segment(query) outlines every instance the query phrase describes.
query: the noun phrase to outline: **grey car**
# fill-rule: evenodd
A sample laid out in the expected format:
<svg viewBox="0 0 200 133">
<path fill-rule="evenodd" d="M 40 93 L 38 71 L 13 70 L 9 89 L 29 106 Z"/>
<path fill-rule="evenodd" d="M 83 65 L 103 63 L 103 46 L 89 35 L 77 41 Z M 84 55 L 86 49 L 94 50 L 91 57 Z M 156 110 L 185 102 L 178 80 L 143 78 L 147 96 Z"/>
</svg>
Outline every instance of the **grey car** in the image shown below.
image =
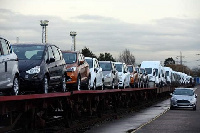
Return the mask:
<svg viewBox="0 0 200 133">
<path fill-rule="evenodd" d="M 193 88 L 176 88 L 172 94 L 171 94 L 172 96 L 170 102 L 170 109 L 173 109 L 177 107 L 178 108 L 193 108 L 193 110 L 196 110 L 197 98 L 197 93 L 196 95 Z"/>
<path fill-rule="evenodd" d="M 111 89 L 118 88 L 119 88 L 119 80 L 118 71 L 116 70 L 115 63 L 111 61 L 99 61 L 100 67 L 102 68 L 103 74 L 103 81 L 104 87 L 109 88 L 113 88 Z"/>
<path fill-rule="evenodd" d="M 9 41 L 8 41 L 5 39 L 0 37 L 0 76 L 0 92 L 3 93 L 14 95 L 18 95 L 19 91 L 19 76 L 18 63 L 18 59 L 16 54 L 12 51 Z"/>
</svg>

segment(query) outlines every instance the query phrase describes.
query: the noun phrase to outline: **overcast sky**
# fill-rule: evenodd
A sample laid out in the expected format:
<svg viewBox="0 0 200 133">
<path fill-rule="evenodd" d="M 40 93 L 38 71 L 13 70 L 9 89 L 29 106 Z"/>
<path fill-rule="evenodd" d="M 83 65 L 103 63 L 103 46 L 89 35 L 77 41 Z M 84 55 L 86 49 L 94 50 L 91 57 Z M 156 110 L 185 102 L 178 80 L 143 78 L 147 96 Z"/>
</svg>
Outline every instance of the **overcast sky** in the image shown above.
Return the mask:
<svg viewBox="0 0 200 133">
<path fill-rule="evenodd" d="M 99 53 L 110 52 L 114 58 L 118 58 L 120 52 L 121 52 L 125 49 L 129 49 L 136 59 L 136 63 L 139 64 L 145 60 L 159 60 L 163 62 L 167 58 L 171 57 L 176 61 L 181 60 L 175 58 L 180 55 L 181 50 L 183 57 L 183 64 L 191 68 L 196 67 L 200 65 L 200 61 L 195 61 L 200 59 L 200 47 L 200 0 L 0 0 L 0 36 L 1 36 L 7 39 L 14 44 L 19 36 L 19 43 L 27 43 L 32 42 L 41 43 L 42 33 L 42 29 L 40 25 L 40 20 L 49 20 L 49 24 L 47 28 L 48 38 L 48 42 L 55 44 L 64 50 L 66 49 L 71 50 L 72 40 L 69 34 L 72 31 L 76 31 L 77 50 L 80 50 L 86 46 L 99 57 Z"/>
</svg>

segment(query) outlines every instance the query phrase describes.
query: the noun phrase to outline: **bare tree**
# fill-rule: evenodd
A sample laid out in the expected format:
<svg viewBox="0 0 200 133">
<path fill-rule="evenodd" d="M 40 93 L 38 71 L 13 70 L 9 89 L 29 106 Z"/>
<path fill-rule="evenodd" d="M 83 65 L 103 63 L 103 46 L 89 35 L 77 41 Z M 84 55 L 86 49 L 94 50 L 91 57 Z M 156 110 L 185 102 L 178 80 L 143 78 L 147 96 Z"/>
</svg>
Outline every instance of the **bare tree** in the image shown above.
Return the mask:
<svg viewBox="0 0 200 133">
<path fill-rule="evenodd" d="M 118 61 L 123 62 L 129 65 L 132 65 L 130 64 L 134 65 L 135 63 L 135 59 L 134 55 L 131 54 L 133 53 L 129 53 L 131 52 L 127 49 L 126 49 L 121 53 L 120 53 Z"/>
</svg>

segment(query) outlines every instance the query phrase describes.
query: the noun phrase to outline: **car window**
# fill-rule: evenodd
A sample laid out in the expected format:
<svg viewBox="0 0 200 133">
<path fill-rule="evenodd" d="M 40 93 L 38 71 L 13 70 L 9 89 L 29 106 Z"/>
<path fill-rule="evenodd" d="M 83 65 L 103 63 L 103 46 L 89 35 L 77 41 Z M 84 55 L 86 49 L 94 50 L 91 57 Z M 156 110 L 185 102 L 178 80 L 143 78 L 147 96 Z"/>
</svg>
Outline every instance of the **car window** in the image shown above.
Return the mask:
<svg viewBox="0 0 200 133">
<path fill-rule="evenodd" d="M 51 47 L 49 45 L 48 49 L 49 59 L 52 58 L 56 59 L 55 58 Z"/>
<path fill-rule="evenodd" d="M 147 73 L 148 74 L 152 74 L 152 68 L 145 68 L 145 69 Z"/>
<path fill-rule="evenodd" d="M 133 71 L 133 67 L 132 66 L 128 66 L 129 73 L 130 71 L 132 74 Z"/>
<path fill-rule="evenodd" d="M 91 59 L 86 59 L 86 61 L 89 65 L 89 68 L 93 68 L 93 60 Z"/>
<path fill-rule="evenodd" d="M 75 53 L 65 53 L 63 52 L 62 54 L 64 59 L 67 65 L 68 64 L 72 64 L 76 62 L 77 60 L 77 54 Z"/>
<path fill-rule="evenodd" d="M 8 43 L 4 40 L 1 40 L 2 48 L 4 55 L 5 55 L 9 54 L 10 50 L 9 52 L 9 47 Z"/>
<path fill-rule="evenodd" d="M 54 46 L 52 46 L 53 51 L 55 59 L 55 61 L 57 61 L 61 59 L 60 55 L 57 48 Z"/>
<path fill-rule="evenodd" d="M 44 48 L 44 46 L 40 45 L 12 45 L 13 52 L 14 51 L 17 55 L 19 60 L 41 60 L 43 56 Z"/>
<path fill-rule="evenodd" d="M 177 89 L 174 91 L 174 95 L 186 95 L 190 96 L 194 95 L 194 94 L 193 90 L 185 89 Z"/>
<path fill-rule="evenodd" d="M 115 64 L 116 68 L 118 72 L 122 72 L 122 64 Z"/>
<path fill-rule="evenodd" d="M 100 65 L 103 71 L 111 71 L 112 70 L 112 66 L 111 63 L 106 63 L 100 62 Z"/>
<path fill-rule="evenodd" d="M 2 52 L 0 47 L 0 55 L 2 55 Z"/>
</svg>

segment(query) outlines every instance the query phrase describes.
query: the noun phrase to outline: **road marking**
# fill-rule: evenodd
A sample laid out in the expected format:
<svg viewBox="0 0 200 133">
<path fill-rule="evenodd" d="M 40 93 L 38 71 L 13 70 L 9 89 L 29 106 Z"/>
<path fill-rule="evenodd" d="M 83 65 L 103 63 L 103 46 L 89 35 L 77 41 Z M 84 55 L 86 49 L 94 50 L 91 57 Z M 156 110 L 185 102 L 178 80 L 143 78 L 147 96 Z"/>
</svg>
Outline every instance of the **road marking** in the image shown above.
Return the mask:
<svg viewBox="0 0 200 133">
<path fill-rule="evenodd" d="M 136 132 L 143 127 L 148 124 L 160 117 L 162 115 L 166 113 L 170 108 L 167 109 L 163 112 L 158 115 L 154 118 L 147 122 L 143 124 L 136 129 L 133 129 L 135 130 L 130 133 L 135 133 Z"/>
</svg>

